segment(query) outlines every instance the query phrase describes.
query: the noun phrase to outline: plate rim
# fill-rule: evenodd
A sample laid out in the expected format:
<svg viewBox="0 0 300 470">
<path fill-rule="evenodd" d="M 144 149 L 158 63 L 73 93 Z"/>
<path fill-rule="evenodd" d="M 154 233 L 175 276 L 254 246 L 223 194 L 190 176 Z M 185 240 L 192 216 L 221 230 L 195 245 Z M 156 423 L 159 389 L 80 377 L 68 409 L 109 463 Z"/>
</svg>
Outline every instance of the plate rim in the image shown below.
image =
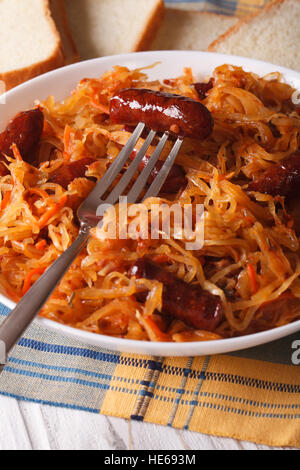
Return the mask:
<svg viewBox="0 0 300 470">
<path fill-rule="evenodd" d="M 56 332 L 61 336 L 69 337 L 82 343 L 115 351 L 134 353 L 166 357 L 171 356 L 195 356 L 226 353 L 251 348 L 268 343 L 287 336 L 300 330 L 300 320 L 286 325 L 261 332 L 233 338 L 227 338 L 219 340 L 177 343 L 171 342 L 155 342 L 134 340 L 103 335 L 82 330 L 39 316 L 35 320 L 36 324 Z M 251 70 L 251 66 L 270 69 L 274 72 L 279 72 L 290 81 L 295 80 L 299 82 L 300 89 L 300 73 L 291 69 L 266 62 L 249 58 L 201 51 L 148 51 L 141 52 L 107 56 L 80 62 L 57 69 L 34 78 L 8 91 L 2 95 L 0 99 L 9 100 L 19 93 L 24 93 L 36 85 L 74 70 L 83 70 L 81 78 L 84 78 L 84 70 L 100 64 L 112 61 L 117 65 L 137 59 L 149 57 L 149 63 L 151 63 L 150 57 L 161 56 L 162 61 L 166 58 L 178 55 L 191 56 L 216 60 L 218 65 L 227 64 L 237 65 L 240 61 L 240 66 Z M 0 303 L 11 309 L 17 304 L 0 293 Z M 181 67 L 188 66 L 182 62 Z M 105 71 L 101 70 L 99 75 Z"/>
</svg>

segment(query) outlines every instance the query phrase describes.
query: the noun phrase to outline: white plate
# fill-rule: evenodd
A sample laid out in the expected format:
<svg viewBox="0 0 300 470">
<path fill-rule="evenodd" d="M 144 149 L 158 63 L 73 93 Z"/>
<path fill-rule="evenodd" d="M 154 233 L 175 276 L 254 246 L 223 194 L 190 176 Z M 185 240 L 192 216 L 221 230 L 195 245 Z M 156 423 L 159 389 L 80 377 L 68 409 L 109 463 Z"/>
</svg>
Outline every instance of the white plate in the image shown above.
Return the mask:
<svg viewBox="0 0 300 470">
<path fill-rule="evenodd" d="M 29 81 L 10 91 L 0 99 L 0 103 L 5 99 L 6 104 L 0 104 L 0 128 L 4 128 L 10 119 L 20 111 L 31 107 L 36 99 L 43 100 L 53 94 L 56 100 L 63 100 L 75 87 L 82 78 L 99 77 L 102 73 L 116 65 L 121 65 L 133 68 L 146 66 L 158 62 L 162 62 L 154 68 L 147 71 L 150 79 L 160 79 L 176 77 L 182 73 L 184 67 L 188 66 L 192 68 L 196 78 L 200 80 L 211 74 L 215 67 L 226 63 L 241 66 L 247 71 L 252 71 L 262 76 L 277 70 L 283 74 L 284 80 L 300 90 L 300 73 L 287 69 L 263 62 L 241 57 L 210 53 L 186 51 L 155 51 L 106 57 L 79 63 L 59 69 Z M 41 325 L 56 331 L 60 335 L 69 336 L 83 343 L 118 351 L 145 354 L 150 354 L 156 356 L 183 356 L 217 354 L 239 350 L 267 343 L 294 333 L 300 330 L 300 321 L 268 331 L 236 338 L 216 341 L 189 343 L 161 343 L 129 340 L 94 334 L 76 329 L 39 317 L 36 321 Z M 0 294 L 0 301 L 11 309 L 15 306 L 13 302 Z"/>
</svg>

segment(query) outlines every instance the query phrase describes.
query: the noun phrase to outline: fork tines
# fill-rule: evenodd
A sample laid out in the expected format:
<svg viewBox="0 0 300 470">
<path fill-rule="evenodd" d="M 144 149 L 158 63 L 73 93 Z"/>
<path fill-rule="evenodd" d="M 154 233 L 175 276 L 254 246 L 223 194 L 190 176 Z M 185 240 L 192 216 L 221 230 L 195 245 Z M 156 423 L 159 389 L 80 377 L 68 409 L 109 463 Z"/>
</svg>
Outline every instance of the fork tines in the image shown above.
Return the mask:
<svg viewBox="0 0 300 470">
<path fill-rule="evenodd" d="M 146 125 L 139 122 L 131 137 L 100 182 L 101 187 L 99 193 L 99 198 L 103 195 L 118 175 L 128 160 Z M 115 187 L 105 200 L 105 203 L 111 204 L 115 204 L 128 186 L 139 167 L 148 149 L 156 135 L 155 131 L 151 129 L 143 145 Z M 161 138 L 155 150 L 138 177 L 127 195 L 127 199 L 129 203 L 133 203 L 137 202 L 146 185 L 150 175 L 158 161 L 168 139 L 166 132 Z M 178 138 L 173 147 L 165 162 L 147 191 L 144 198 L 153 197 L 157 195 L 161 189 L 173 165 L 182 144 L 183 140 Z"/>
</svg>

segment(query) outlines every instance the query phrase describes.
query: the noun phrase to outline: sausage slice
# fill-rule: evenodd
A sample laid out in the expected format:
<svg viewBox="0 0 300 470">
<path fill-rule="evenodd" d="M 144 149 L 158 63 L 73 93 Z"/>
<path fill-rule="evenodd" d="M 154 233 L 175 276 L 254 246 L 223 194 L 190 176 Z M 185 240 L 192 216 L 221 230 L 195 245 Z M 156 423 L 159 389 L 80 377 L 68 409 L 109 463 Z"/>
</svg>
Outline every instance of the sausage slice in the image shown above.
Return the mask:
<svg viewBox="0 0 300 470">
<path fill-rule="evenodd" d="M 76 178 L 84 177 L 88 166 L 92 164 L 96 160 L 89 157 L 87 157 L 62 166 L 53 172 L 49 178 L 49 182 L 55 183 L 60 185 L 67 190 L 68 185 Z"/>
<path fill-rule="evenodd" d="M 136 125 L 141 121 L 148 127 L 158 132 L 168 132 L 180 137 L 188 137 L 196 139 L 203 139 L 207 137 L 211 134 L 213 127 L 213 119 L 209 110 L 201 103 L 193 99 L 178 95 L 153 91 L 146 89 L 133 89 L 132 88 L 122 90 L 110 100 L 110 118 L 113 123 L 132 125 Z"/>
<path fill-rule="evenodd" d="M 291 196 L 299 192 L 300 192 L 300 149 L 298 151 L 286 157 L 276 164 L 275 164 L 268 169 L 259 177 L 248 185 L 248 191 L 255 191 L 276 196 Z"/>
<path fill-rule="evenodd" d="M 162 313 L 181 320 L 188 325 L 194 328 L 209 331 L 214 331 L 221 321 L 224 315 L 223 305 L 219 297 L 215 296 L 208 292 L 203 290 L 200 286 L 193 286 L 188 284 L 149 259 L 145 257 L 137 260 L 130 270 L 130 274 L 139 278 L 143 278 L 160 281 L 163 285 L 163 298 Z"/>
<path fill-rule="evenodd" d="M 16 144 L 20 152 L 23 159 L 27 162 L 31 164 L 35 161 L 35 147 L 39 142 L 43 131 L 44 119 L 43 112 L 38 108 L 23 112 L 22 112 L 15 117 L 8 125 L 5 131 L 0 134 L 0 161 L 5 161 L 5 155 L 12 157 L 13 153 L 11 148 L 12 144 Z"/>
</svg>

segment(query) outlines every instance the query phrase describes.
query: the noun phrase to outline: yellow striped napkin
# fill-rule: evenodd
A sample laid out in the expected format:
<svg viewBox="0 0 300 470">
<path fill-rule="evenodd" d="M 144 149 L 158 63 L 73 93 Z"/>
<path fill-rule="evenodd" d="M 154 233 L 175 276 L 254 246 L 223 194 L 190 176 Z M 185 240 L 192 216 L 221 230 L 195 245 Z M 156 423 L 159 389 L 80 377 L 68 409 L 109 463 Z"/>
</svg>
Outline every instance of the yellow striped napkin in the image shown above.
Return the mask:
<svg viewBox="0 0 300 470">
<path fill-rule="evenodd" d="M 144 368 L 145 357 L 123 354 L 113 376 L 101 408 L 101 413 L 155 423 L 198 432 L 256 442 L 272 446 L 287 446 L 300 447 L 300 369 L 291 362 L 300 362 L 300 334 L 271 344 L 234 355 L 226 355 L 192 358 L 169 358 L 162 360 L 152 358 L 152 362 Z"/>
<path fill-rule="evenodd" d="M 225 14 L 237 16 L 244 16 L 253 13 L 258 10 L 264 7 L 266 4 L 271 2 L 271 0 L 204 0 L 168 0 L 165 2 L 167 6 L 192 10 L 210 11 L 212 12 Z"/>
</svg>

